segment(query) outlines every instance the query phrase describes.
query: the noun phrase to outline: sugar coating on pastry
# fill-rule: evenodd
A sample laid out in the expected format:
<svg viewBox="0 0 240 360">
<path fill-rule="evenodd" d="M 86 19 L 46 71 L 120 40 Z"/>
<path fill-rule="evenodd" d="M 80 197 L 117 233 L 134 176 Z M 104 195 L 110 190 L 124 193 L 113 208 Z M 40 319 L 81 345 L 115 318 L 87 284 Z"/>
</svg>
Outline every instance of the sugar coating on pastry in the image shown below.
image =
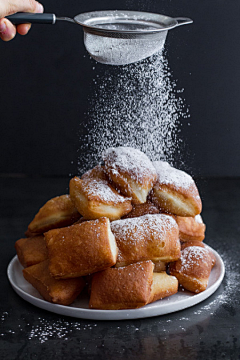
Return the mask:
<svg viewBox="0 0 240 360">
<path fill-rule="evenodd" d="M 181 251 L 181 258 L 174 263 L 170 263 L 169 268 L 170 274 L 177 277 L 180 284 L 187 290 L 197 293 L 204 291 L 207 287 L 209 278 L 211 272 L 212 264 L 212 260 L 208 250 L 200 246 L 193 246 L 187 247 Z"/>
<path fill-rule="evenodd" d="M 156 214 L 154 215 L 145 215 L 141 217 L 117 220 L 111 223 L 111 229 L 115 237 L 119 251 L 118 254 L 116 266 L 124 266 L 138 261 L 149 260 L 156 262 L 160 260 L 164 262 L 175 261 L 180 257 L 180 248 L 179 233 L 177 224 L 173 217 L 163 214 Z"/>
<path fill-rule="evenodd" d="M 198 190 L 194 181 L 190 175 L 183 171 L 176 169 L 171 166 L 166 162 L 162 161 L 156 161 L 152 163 L 156 169 L 158 177 L 157 181 L 153 188 L 151 196 L 153 203 L 157 205 L 162 211 L 168 212 L 175 215 L 182 216 L 191 216 L 193 217 L 201 213 L 202 205 Z"/>
<path fill-rule="evenodd" d="M 117 310 L 117 309 L 138 308 L 147 304 L 150 298 L 153 274 L 153 270 L 154 264 L 150 261 L 144 261 L 146 262 L 141 262 L 124 267 L 116 268 L 110 268 L 98 273 L 94 274 L 91 285 L 91 294 L 89 304 L 90 308 L 100 309 Z"/>
<path fill-rule="evenodd" d="M 107 180 L 107 177 L 105 173 L 104 166 L 98 165 L 84 173 L 81 177 L 81 179 L 98 179 Z"/>
<path fill-rule="evenodd" d="M 47 259 L 48 257 L 46 243 L 45 239 L 43 235 L 38 236 L 26 238 L 22 238 L 16 241 L 15 246 L 19 261 L 24 268 L 41 262 Z"/>
<path fill-rule="evenodd" d="M 216 258 L 214 254 L 209 247 L 208 247 L 201 241 L 193 240 L 189 240 L 191 241 L 183 242 L 181 245 L 181 250 L 183 250 L 188 247 L 197 246 L 203 247 L 203 248 L 207 249 L 211 257 L 212 261 L 212 266 L 213 268 L 216 262 Z"/>
<path fill-rule="evenodd" d="M 184 189 L 189 189 L 194 182 L 191 176 L 185 172 L 177 169 L 171 166 L 168 162 L 162 161 L 154 161 L 153 164 L 157 172 L 158 178 L 158 182 L 162 184 L 171 185 L 172 185 L 177 189 L 186 188 Z"/>
<path fill-rule="evenodd" d="M 206 227 L 202 220 L 201 216 L 199 215 L 198 215 L 194 217 L 184 217 L 176 216 L 176 221 L 179 227 L 179 237 L 182 242 L 190 241 L 192 240 L 203 241 L 205 237 L 205 231 Z"/>
<path fill-rule="evenodd" d="M 115 220 L 120 218 L 124 215 L 131 211 L 132 207 L 130 198 L 125 197 L 121 195 L 110 185 L 108 181 L 101 178 L 96 178 L 91 176 L 87 176 L 82 179 L 75 177 L 71 179 L 69 184 L 70 194 L 72 200 L 79 212 L 84 218 L 89 219 L 97 219 L 101 217 L 107 217 L 111 220 Z"/>
<path fill-rule="evenodd" d="M 23 276 L 33 287 L 37 289 L 41 296 L 46 300 L 57 304 L 66 305 L 70 305 L 77 297 L 81 292 L 85 286 L 85 282 L 83 278 L 67 279 L 61 280 L 57 280 L 52 277 L 49 271 L 49 261 L 45 259 L 45 261 L 29 267 L 23 270 Z"/>
<path fill-rule="evenodd" d="M 79 219 L 80 215 L 76 208 L 71 200 L 70 195 L 62 195 L 51 199 L 44 204 L 39 210 L 32 221 L 29 225 L 25 236 L 34 236 L 40 234 L 42 234 L 47 231 L 51 229 L 67 226 L 71 225 Z"/>
<path fill-rule="evenodd" d="M 147 195 L 156 181 L 157 177 L 156 171 L 149 158 L 142 152 L 140 150 L 129 147 L 118 147 L 116 148 L 110 148 L 104 151 L 102 156 L 105 163 L 105 170 L 108 176 L 119 190 L 126 196 L 132 197 L 133 203 L 142 203 L 146 202 Z"/>
<path fill-rule="evenodd" d="M 200 214 L 199 214 L 194 217 L 194 218 L 197 223 L 202 224 L 203 224 L 203 220 Z"/>
<path fill-rule="evenodd" d="M 101 219 L 88 221 L 65 228 L 51 230 L 44 234 L 48 250 L 49 260 L 49 269 L 52 276 L 58 279 L 73 278 L 88 275 L 95 272 L 103 270 L 116 264 L 118 250 L 114 236 L 111 231 L 109 219 L 105 218 L 99 218 Z"/>
</svg>

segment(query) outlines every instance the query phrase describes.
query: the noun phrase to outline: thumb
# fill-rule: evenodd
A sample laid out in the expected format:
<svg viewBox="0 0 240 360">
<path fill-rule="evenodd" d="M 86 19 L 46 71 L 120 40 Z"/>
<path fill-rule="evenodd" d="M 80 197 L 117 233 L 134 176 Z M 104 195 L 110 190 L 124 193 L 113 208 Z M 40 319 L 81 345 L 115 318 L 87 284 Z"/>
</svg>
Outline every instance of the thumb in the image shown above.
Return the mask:
<svg viewBox="0 0 240 360">
<path fill-rule="evenodd" d="M 38 2 L 34 0 L 16 0 L 7 6 L 9 7 L 7 8 L 5 14 L 2 16 L 5 16 L 13 14 L 19 12 L 27 12 L 38 13 L 42 13 L 44 10 L 43 5 Z"/>
<path fill-rule="evenodd" d="M 38 2 L 34 0 L 22 0 L 18 1 L 18 6 L 21 8 L 14 12 L 25 12 L 42 13 L 44 10 L 43 5 Z"/>
</svg>

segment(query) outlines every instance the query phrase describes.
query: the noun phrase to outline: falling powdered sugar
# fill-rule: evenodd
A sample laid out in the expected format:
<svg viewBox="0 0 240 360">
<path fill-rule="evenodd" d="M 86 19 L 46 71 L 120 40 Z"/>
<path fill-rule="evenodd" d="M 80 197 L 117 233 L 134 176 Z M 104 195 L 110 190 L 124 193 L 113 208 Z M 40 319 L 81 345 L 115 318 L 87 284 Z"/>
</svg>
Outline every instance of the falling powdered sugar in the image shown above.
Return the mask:
<svg viewBox="0 0 240 360">
<path fill-rule="evenodd" d="M 179 150 L 180 139 L 176 136 L 179 130 L 179 118 L 189 117 L 188 111 L 185 107 L 174 82 L 172 80 L 167 61 L 162 51 L 144 60 L 130 65 L 118 67 L 104 67 L 103 75 L 96 74 L 95 80 L 95 93 L 90 102 L 86 122 L 80 126 L 84 129 L 80 136 L 80 151 L 84 156 L 79 157 L 78 170 L 80 174 L 101 162 L 101 155 L 104 150 L 110 147 L 128 146 L 141 150 L 152 160 L 166 160 L 173 163 L 176 154 Z"/>
</svg>

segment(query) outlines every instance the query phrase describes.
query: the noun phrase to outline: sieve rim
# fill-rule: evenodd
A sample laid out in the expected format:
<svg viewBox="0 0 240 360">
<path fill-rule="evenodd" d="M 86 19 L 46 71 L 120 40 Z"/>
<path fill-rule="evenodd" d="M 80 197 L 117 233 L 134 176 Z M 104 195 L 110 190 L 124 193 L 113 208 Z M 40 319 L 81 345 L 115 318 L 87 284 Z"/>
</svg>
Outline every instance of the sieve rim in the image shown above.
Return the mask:
<svg viewBox="0 0 240 360">
<path fill-rule="evenodd" d="M 99 36 L 122 37 L 122 38 L 131 36 L 132 35 L 136 37 L 138 36 L 154 34 L 172 29 L 180 25 L 192 23 L 193 21 L 188 18 L 174 18 L 164 15 L 154 13 L 146 12 L 133 11 L 119 10 L 107 10 L 105 11 L 96 11 L 83 13 L 78 15 L 74 17 L 74 21 L 79 24 L 83 27 L 84 32 L 98 35 Z M 152 25 L 155 28 L 142 30 L 110 29 L 102 28 L 101 25 L 106 24 L 110 24 L 114 22 L 126 21 L 127 20 L 140 21 L 143 23 L 145 22 Z"/>
</svg>

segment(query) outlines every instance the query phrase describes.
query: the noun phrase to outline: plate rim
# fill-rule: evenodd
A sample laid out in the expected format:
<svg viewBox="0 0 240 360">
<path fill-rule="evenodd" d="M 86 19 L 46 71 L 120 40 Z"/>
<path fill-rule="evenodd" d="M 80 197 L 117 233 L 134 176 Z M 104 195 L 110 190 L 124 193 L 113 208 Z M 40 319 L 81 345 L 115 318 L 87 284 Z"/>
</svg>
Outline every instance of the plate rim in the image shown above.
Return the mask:
<svg viewBox="0 0 240 360">
<path fill-rule="evenodd" d="M 88 309 L 79 307 L 61 305 L 52 303 L 40 298 L 35 297 L 22 289 L 14 280 L 12 275 L 13 269 L 17 264 L 21 265 L 16 254 L 9 263 L 7 269 L 7 277 L 14 291 L 22 298 L 26 301 L 39 308 L 62 315 L 77 318 L 93 320 L 121 320 L 145 318 L 169 314 L 170 313 L 179 311 L 193 306 L 203 301 L 212 295 L 218 288 L 222 282 L 225 274 L 225 266 L 223 260 L 216 250 L 205 244 L 213 253 L 216 258 L 216 265 L 220 265 L 219 275 L 216 281 L 212 284 L 204 291 L 197 294 L 193 294 L 187 298 L 180 299 L 178 302 L 172 303 L 163 303 L 164 299 L 156 301 L 137 309 L 109 310 Z"/>
</svg>

